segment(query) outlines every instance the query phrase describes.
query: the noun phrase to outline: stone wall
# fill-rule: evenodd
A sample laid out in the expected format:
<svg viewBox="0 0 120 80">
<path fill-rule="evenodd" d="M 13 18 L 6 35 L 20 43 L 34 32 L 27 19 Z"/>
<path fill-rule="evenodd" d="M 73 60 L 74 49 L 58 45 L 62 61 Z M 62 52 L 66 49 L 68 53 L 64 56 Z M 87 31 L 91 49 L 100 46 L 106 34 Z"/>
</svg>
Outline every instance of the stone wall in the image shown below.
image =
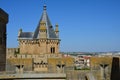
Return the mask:
<svg viewBox="0 0 120 80">
<path fill-rule="evenodd" d="M 120 80 L 120 57 L 113 57 L 112 62 L 111 74 L 111 78 L 109 79 L 114 80 Z"/>
<path fill-rule="evenodd" d="M 48 58 L 48 72 L 52 72 L 63 73 L 69 71 L 74 70 L 74 59 L 70 57 L 62 57 L 60 58 Z"/>
<path fill-rule="evenodd" d="M 51 53 L 52 54 L 57 53 L 55 54 L 59 53 L 59 40 L 53 40 L 41 39 L 39 40 L 19 40 L 19 46 L 21 55 L 22 54 L 47 54 Z"/>
<path fill-rule="evenodd" d="M 17 66 L 18 66 L 22 65 L 23 67 L 23 71 L 26 71 L 24 72 L 28 71 L 43 72 L 48 72 L 48 58 L 60 58 L 63 56 L 60 54 L 42 54 L 38 55 L 32 54 L 17 54 L 10 57 L 7 57 L 7 71 L 14 71 L 15 73 Z M 12 48 L 8 50 L 12 50 L 12 52 L 15 52 L 13 51 L 17 49 L 18 48 L 13 48 L 13 50 Z M 52 61 L 51 63 L 53 63 Z"/>
<path fill-rule="evenodd" d="M 91 66 L 91 70 L 93 74 L 97 80 L 103 80 L 105 77 L 106 80 L 110 80 L 111 68 L 112 60 L 112 56 L 103 56 L 105 57 L 92 56 L 90 59 Z M 104 67 L 100 67 L 104 65 L 104 66 L 107 65 L 107 67 L 103 68 Z"/>
<path fill-rule="evenodd" d="M 15 55 L 19 54 L 19 48 L 7 48 L 6 52 L 7 54 L 7 56 L 5 57 L 10 58 L 14 58 L 15 56 Z"/>
<path fill-rule="evenodd" d="M 7 59 L 7 71 L 10 72 L 19 72 L 20 68 L 20 66 L 23 66 L 21 68 L 24 69 L 20 72 L 28 71 L 32 71 L 33 69 L 33 62 L 31 61 L 34 61 L 30 58 L 11 58 Z"/>
<path fill-rule="evenodd" d="M 6 25 L 8 22 L 8 14 L 5 12 L 0 8 L 0 71 L 5 71 L 6 59 Z"/>
</svg>

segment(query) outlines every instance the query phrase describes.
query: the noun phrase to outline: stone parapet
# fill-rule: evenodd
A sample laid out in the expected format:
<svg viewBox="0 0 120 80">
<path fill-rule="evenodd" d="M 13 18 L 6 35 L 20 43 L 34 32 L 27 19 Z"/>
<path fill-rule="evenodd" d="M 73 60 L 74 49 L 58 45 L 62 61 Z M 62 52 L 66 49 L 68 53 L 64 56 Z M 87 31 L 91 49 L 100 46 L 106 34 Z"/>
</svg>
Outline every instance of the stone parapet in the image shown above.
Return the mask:
<svg viewBox="0 0 120 80">
<path fill-rule="evenodd" d="M 20 79 L 25 80 L 30 80 L 28 79 L 32 80 L 31 79 L 37 80 L 35 79 L 40 80 L 44 80 L 42 79 L 49 80 L 66 80 L 66 74 L 62 73 L 24 73 L 22 74 L 4 74 L 0 75 L 0 79 L 3 80 L 18 80 L 16 79 L 22 80 Z"/>
</svg>

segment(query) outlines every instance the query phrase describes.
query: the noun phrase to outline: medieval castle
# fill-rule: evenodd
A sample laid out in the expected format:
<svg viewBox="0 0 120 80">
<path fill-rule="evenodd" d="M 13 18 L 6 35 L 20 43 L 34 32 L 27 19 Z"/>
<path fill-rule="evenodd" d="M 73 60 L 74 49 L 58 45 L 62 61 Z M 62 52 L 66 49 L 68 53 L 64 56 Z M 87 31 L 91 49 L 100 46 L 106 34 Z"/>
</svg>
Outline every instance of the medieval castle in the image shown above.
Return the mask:
<svg viewBox="0 0 120 80">
<path fill-rule="evenodd" d="M 26 71 L 41 72 L 56 72 L 61 73 L 70 69 L 70 70 L 75 68 L 73 67 L 74 63 L 74 59 L 70 57 L 63 57 L 61 53 L 59 51 L 59 47 L 60 43 L 59 34 L 58 24 L 56 24 L 55 29 L 53 27 L 48 16 L 46 9 L 46 5 L 44 5 L 43 8 L 43 12 L 41 18 L 35 31 L 36 32 L 23 32 L 23 30 L 21 29 L 19 30 L 18 35 L 19 47 L 17 48 L 12 48 L 7 49 L 7 71 L 12 71 L 19 72 L 21 73 Z"/>
</svg>

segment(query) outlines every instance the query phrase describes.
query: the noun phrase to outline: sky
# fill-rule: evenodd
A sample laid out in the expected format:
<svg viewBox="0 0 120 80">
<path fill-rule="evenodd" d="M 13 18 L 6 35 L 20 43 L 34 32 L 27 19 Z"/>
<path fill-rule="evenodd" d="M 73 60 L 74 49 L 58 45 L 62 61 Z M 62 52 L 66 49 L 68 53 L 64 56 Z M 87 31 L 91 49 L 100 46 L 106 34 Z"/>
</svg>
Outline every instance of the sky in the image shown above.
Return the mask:
<svg viewBox="0 0 120 80">
<path fill-rule="evenodd" d="M 60 46 L 60 51 L 65 52 L 99 52 L 116 51 L 120 51 L 120 0 L 0 0 L 0 8 L 1 8 L 9 14 L 9 22 L 7 25 L 7 47 L 9 48 L 13 48 L 18 47 L 18 43 L 17 38 L 19 29 L 22 28 L 24 32 L 34 32 L 36 28 L 41 16 L 43 11 L 43 8 L 44 2 L 47 6 L 47 12 L 53 26 L 57 23 L 59 24 L 60 38 L 61 39 Z"/>
</svg>

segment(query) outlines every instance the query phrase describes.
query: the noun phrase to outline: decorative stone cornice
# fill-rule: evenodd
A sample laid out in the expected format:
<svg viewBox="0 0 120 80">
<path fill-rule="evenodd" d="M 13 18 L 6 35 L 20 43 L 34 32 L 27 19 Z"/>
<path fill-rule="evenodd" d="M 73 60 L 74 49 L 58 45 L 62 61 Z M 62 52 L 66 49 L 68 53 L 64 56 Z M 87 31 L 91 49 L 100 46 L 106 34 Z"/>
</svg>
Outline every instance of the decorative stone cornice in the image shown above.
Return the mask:
<svg viewBox="0 0 120 80">
<path fill-rule="evenodd" d="M 37 44 L 45 42 L 48 44 L 59 44 L 60 42 L 60 41 L 56 39 L 57 40 L 47 39 L 37 39 L 31 40 L 27 39 L 29 40 L 25 39 L 20 39 L 19 41 L 22 45 L 23 43 L 26 44 Z"/>
</svg>

